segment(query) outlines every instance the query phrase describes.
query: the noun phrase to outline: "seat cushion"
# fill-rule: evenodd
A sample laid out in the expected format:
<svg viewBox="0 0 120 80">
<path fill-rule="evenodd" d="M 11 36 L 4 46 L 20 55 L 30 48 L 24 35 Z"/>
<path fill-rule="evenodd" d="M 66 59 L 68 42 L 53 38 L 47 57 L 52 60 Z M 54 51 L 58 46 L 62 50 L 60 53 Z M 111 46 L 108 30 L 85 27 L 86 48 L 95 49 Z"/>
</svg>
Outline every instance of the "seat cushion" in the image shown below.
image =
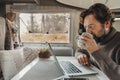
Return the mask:
<svg viewBox="0 0 120 80">
<path fill-rule="evenodd" d="M 24 60 L 24 65 L 26 65 L 33 61 L 37 56 L 38 58 L 38 53 L 40 52 L 40 48 L 35 48 L 31 47 L 33 48 L 29 47 L 24 47 L 23 52 L 24 58 L 25 62 Z"/>
<path fill-rule="evenodd" d="M 22 49 L 19 49 L 15 50 L 4 50 L 0 51 L 0 57 L 1 67 L 3 74 L 3 76 L 5 80 L 9 80 L 19 72 L 22 68 L 23 60 L 23 55 L 22 57 L 23 52 Z"/>
<path fill-rule="evenodd" d="M 58 56 L 73 56 L 73 51 L 72 47 L 52 47 L 55 55 Z"/>
</svg>

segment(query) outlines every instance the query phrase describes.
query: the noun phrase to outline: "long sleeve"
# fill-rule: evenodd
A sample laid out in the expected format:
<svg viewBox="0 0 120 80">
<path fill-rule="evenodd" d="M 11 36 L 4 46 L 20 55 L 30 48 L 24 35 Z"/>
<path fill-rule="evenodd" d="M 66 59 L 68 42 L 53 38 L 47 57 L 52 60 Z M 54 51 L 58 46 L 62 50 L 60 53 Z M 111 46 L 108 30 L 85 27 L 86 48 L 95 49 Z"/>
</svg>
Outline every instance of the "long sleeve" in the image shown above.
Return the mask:
<svg viewBox="0 0 120 80">
<path fill-rule="evenodd" d="M 78 48 L 75 53 L 75 57 L 77 58 L 78 56 L 82 54 L 86 54 L 88 58 L 90 57 L 88 52 L 86 51 L 88 50 Z"/>
<path fill-rule="evenodd" d="M 93 53 L 92 54 L 92 55 L 95 59 L 99 65 L 99 66 L 104 73 L 111 79 L 109 80 L 120 80 L 120 45 L 117 46 L 112 50 L 108 52 L 107 52 L 103 49 L 101 49 Z"/>
<path fill-rule="evenodd" d="M 93 57 L 90 56 L 87 50 L 78 48 L 75 53 L 75 55 L 76 59 L 79 55 L 85 54 L 88 58 L 91 64 L 95 66 L 99 69 L 99 67 L 96 62 L 93 58 Z"/>
</svg>

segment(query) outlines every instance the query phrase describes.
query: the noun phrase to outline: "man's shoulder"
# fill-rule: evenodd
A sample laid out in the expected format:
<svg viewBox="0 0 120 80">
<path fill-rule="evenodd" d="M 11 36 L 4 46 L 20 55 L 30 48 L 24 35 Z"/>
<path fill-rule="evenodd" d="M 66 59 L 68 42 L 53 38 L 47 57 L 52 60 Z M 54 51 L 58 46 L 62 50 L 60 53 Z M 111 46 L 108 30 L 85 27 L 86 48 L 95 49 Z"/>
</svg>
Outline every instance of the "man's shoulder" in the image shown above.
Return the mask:
<svg viewBox="0 0 120 80">
<path fill-rule="evenodd" d="M 120 34 L 120 31 L 117 31 L 118 34 Z"/>
<path fill-rule="evenodd" d="M 116 37 L 120 39 L 120 31 L 117 31 L 116 33 Z"/>
</svg>

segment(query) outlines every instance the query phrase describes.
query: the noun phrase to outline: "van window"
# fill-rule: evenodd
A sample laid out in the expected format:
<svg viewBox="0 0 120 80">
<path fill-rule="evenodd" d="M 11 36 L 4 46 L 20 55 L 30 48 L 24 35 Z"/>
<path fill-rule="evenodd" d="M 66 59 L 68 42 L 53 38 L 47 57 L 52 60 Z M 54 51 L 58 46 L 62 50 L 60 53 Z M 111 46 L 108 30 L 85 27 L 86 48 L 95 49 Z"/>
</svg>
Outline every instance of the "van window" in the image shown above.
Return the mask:
<svg viewBox="0 0 120 80">
<path fill-rule="evenodd" d="M 70 41 L 69 37 L 70 35 L 69 30 L 70 32 L 70 13 L 20 13 L 19 18 L 20 16 L 19 20 L 20 18 L 20 31 L 21 41 L 24 42 L 38 42 L 43 43 L 47 41 L 47 42 L 54 43 L 69 43 Z"/>
</svg>

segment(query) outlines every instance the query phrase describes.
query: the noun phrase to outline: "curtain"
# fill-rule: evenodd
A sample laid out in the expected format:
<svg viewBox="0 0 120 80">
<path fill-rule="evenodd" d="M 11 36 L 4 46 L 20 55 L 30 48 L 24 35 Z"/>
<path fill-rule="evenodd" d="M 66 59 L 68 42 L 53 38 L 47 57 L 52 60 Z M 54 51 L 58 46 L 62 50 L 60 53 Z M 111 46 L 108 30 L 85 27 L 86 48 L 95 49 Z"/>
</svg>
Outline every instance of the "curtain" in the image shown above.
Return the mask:
<svg viewBox="0 0 120 80">
<path fill-rule="evenodd" d="M 9 50 L 13 49 L 12 34 L 12 30 L 10 25 L 7 19 L 6 20 L 6 29 L 5 42 L 5 50 Z"/>
</svg>

